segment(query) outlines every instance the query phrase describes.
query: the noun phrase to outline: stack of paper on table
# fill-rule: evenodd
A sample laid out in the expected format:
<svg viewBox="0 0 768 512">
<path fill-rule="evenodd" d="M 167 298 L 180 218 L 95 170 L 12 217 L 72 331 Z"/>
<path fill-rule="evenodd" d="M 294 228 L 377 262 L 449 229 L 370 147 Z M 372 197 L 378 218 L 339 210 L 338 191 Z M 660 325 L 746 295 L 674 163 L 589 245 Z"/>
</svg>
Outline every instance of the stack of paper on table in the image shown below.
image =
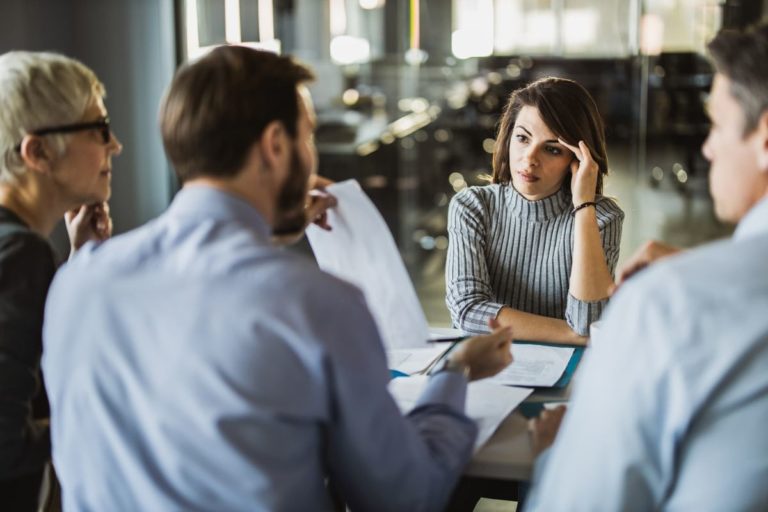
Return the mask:
<svg viewBox="0 0 768 512">
<path fill-rule="evenodd" d="M 469 335 L 460 329 L 441 327 L 434 327 L 430 326 L 429 331 L 429 341 L 456 341 L 468 336 Z"/>
<path fill-rule="evenodd" d="M 513 361 L 506 369 L 488 380 L 500 385 L 534 387 L 551 387 L 561 378 L 574 351 L 573 347 L 556 347 L 523 343 L 513 343 L 511 349 Z M 451 346 L 439 345 L 428 348 L 388 350 L 387 355 L 390 368 L 410 375 L 425 373 Z"/>
<path fill-rule="evenodd" d="M 530 395 L 533 389 L 502 386 L 486 380 L 469 383 L 467 391 L 466 414 L 478 424 L 478 437 L 475 443 L 474 449 L 475 453 L 488 441 L 504 419 Z M 390 392 L 401 410 L 405 414 L 411 410 L 427 385 L 428 377 L 422 376 L 398 378 L 392 380 L 389 385 Z"/>
<path fill-rule="evenodd" d="M 409 375 L 424 374 L 443 356 L 450 345 L 440 344 L 435 344 L 426 348 L 404 349 L 387 350 L 388 367 Z"/>
<path fill-rule="evenodd" d="M 495 383 L 514 386 L 549 387 L 554 386 L 563 375 L 574 351 L 574 347 L 558 347 L 521 343 L 513 343 L 512 348 L 513 363 L 494 377 L 489 379 Z"/>
</svg>

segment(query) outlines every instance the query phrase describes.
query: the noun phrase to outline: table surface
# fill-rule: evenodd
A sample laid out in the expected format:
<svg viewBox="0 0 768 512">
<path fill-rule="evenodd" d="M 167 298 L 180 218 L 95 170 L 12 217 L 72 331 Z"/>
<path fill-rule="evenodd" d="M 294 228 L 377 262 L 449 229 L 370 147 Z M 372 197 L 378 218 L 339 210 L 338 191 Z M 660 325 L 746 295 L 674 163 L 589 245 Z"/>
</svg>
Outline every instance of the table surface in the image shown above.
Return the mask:
<svg viewBox="0 0 768 512">
<path fill-rule="evenodd" d="M 504 420 L 491 438 L 473 457 L 465 471 L 464 476 L 516 481 L 529 481 L 533 470 L 534 459 L 527 427 L 527 419 L 516 409 Z M 539 403 L 567 401 L 570 397 L 572 384 L 578 373 L 578 366 L 576 372 L 568 385 L 563 389 L 536 390 L 525 402 L 541 402 Z"/>
</svg>

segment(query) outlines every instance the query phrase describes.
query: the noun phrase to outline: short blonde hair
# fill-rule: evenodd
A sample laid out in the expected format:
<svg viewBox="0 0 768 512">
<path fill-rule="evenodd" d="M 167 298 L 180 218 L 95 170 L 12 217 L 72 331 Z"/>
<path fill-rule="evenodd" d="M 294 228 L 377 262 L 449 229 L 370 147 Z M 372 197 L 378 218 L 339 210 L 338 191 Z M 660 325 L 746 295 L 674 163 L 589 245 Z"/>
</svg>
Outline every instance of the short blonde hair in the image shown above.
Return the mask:
<svg viewBox="0 0 768 512">
<path fill-rule="evenodd" d="M 37 129 L 81 121 L 93 97 L 104 97 L 105 89 L 92 70 L 77 60 L 56 53 L 40 52 L 12 51 L 0 55 L 0 182 L 15 182 L 24 172 L 24 165 L 16 148 L 26 134 Z M 51 146 L 58 156 L 64 155 L 69 135 L 48 135 Z"/>
</svg>

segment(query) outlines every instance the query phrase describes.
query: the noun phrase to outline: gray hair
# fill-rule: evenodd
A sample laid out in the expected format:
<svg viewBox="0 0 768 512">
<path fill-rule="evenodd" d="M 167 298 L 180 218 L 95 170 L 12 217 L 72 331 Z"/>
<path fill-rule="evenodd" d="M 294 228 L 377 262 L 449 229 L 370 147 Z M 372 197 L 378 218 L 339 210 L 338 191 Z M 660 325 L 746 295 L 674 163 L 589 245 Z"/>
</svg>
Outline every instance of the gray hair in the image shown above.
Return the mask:
<svg viewBox="0 0 768 512">
<path fill-rule="evenodd" d="M 105 95 L 104 87 L 93 71 L 80 62 L 59 54 L 43 52 L 13 51 L 0 55 L 0 182 L 15 182 L 24 172 L 23 162 L 16 148 L 26 134 L 37 129 L 80 122 L 93 98 Z M 64 154 L 70 135 L 47 135 L 52 149 L 58 157 Z"/>
<path fill-rule="evenodd" d="M 762 114 L 768 110 L 768 53 L 768 21 L 764 21 L 743 31 L 723 30 L 708 44 L 708 49 L 717 72 L 727 77 L 730 82 L 730 93 L 741 107 L 745 116 L 744 135 L 748 135 L 755 129 Z"/>
</svg>

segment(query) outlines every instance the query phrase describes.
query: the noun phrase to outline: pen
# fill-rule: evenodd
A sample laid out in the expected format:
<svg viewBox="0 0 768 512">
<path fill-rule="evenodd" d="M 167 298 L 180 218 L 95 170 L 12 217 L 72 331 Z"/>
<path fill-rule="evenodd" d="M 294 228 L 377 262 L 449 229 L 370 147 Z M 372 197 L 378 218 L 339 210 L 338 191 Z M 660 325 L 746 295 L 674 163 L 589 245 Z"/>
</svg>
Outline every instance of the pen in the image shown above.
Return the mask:
<svg viewBox="0 0 768 512">
<path fill-rule="evenodd" d="M 454 337 L 447 337 L 435 338 L 431 338 L 426 341 L 429 343 L 442 343 L 451 342 L 451 343 L 463 340 L 466 337 L 461 336 L 458 336 Z"/>
<path fill-rule="evenodd" d="M 436 367 L 441 361 L 445 359 L 448 355 L 463 339 L 457 339 L 459 340 L 452 341 L 450 346 L 438 357 L 421 372 L 421 374 L 428 375 L 432 368 Z"/>
</svg>

